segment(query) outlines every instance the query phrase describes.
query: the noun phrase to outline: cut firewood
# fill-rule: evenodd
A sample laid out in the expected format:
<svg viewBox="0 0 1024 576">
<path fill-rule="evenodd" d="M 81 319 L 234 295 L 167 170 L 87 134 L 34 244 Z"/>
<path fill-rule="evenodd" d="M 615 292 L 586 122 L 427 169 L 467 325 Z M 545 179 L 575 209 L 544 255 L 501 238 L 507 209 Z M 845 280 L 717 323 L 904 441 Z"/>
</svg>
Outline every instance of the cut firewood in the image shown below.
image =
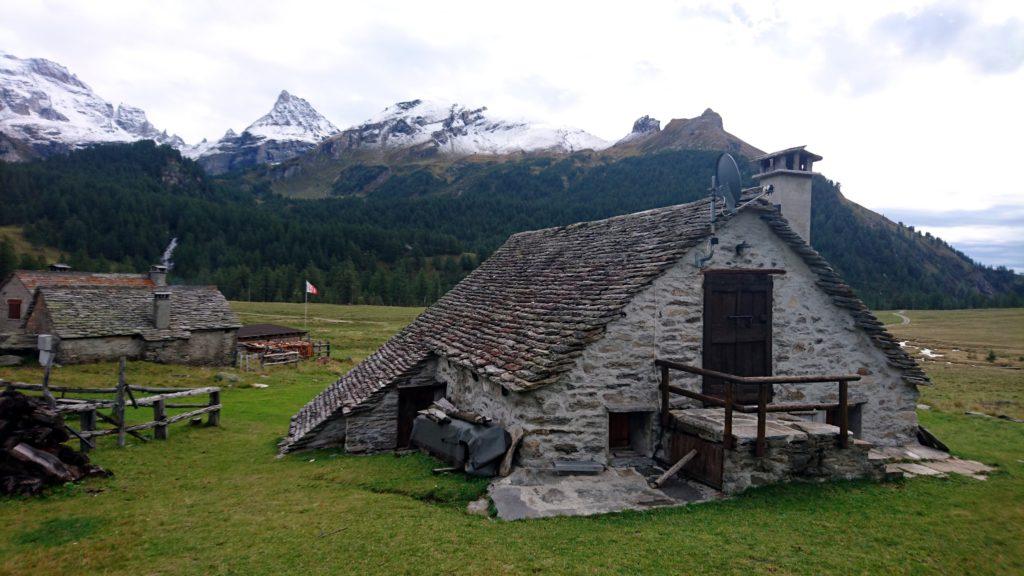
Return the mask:
<svg viewBox="0 0 1024 576">
<path fill-rule="evenodd" d="M 66 482 L 74 480 L 75 476 L 68 467 L 55 456 L 47 452 L 36 449 L 24 443 L 20 443 L 7 451 L 14 457 L 24 462 L 28 462 L 40 467 L 50 476 L 62 482 Z"/>
</svg>

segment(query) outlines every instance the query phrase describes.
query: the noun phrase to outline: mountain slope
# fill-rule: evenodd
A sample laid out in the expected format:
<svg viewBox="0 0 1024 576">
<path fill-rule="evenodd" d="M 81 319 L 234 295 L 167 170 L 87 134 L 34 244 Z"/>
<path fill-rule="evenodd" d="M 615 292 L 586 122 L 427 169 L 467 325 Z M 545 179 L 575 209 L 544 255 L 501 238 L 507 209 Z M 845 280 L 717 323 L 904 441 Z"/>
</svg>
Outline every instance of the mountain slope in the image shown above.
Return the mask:
<svg viewBox="0 0 1024 576">
<path fill-rule="evenodd" d="M 719 114 L 708 108 L 700 116 L 690 119 L 683 118 L 671 120 L 663 129 L 659 129 L 660 123 L 648 116 L 641 117 L 634 125 L 633 131 L 608 149 L 607 153 L 614 155 L 622 155 L 657 152 L 667 150 L 715 150 L 728 152 L 752 159 L 765 153 L 724 130 L 723 120 Z"/>
<path fill-rule="evenodd" d="M 143 139 L 149 139 L 179 147 L 184 145 L 180 138 L 158 130 L 150 123 L 141 109 L 122 104 L 116 108 L 93 92 L 91 88 L 62 66 L 54 62 L 39 58 L 21 59 L 7 53 L 0 53 L 0 133 L 39 154 L 51 154 L 95 143 L 108 142 L 127 142 Z"/>
<path fill-rule="evenodd" d="M 143 270 L 157 258 L 170 237 L 182 238 L 174 269 L 181 280 L 217 283 L 228 297 L 294 301 L 302 297 L 302 281 L 307 278 L 322 289 L 321 301 L 423 305 L 434 300 L 514 232 L 600 218 L 693 200 L 704 195 L 717 152 L 681 150 L 611 159 L 595 153 L 578 153 L 567 157 L 529 156 L 512 161 L 454 163 L 437 173 L 435 165 L 393 166 L 384 181 L 341 196 L 313 201 L 287 199 L 270 193 L 267 183 L 209 179 L 197 165 L 168 148 L 139 143 L 101 146 L 38 162 L 0 165 L 0 206 L 0 226 L 20 226 L 29 240 L 61 250 L 80 268 L 122 267 Z M 816 177 L 812 227 L 816 246 L 872 307 L 918 307 L 1011 306 L 1024 304 L 1024 280 L 1012 272 L 978 266 L 943 243 L 899 226 L 844 199 L 832 182 Z M 352 174 L 350 183 L 374 179 Z"/>
</svg>

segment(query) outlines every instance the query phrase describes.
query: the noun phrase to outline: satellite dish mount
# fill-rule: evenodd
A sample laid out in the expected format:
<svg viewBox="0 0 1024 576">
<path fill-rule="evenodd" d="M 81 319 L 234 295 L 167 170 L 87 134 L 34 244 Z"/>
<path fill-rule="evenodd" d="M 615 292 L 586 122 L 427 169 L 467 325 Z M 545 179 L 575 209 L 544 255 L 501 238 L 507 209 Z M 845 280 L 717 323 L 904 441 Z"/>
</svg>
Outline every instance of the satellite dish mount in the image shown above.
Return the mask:
<svg viewBox="0 0 1024 576">
<path fill-rule="evenodd" d="M 716 172 L 712 179 L 711 194 L 713 211 L 716 197 L 723 199 L 727 212 L 734 212 L 741 196 L 741 178 L 737 163 L 729 153 L 722 153 L 716 161 Z"/>
</svg>

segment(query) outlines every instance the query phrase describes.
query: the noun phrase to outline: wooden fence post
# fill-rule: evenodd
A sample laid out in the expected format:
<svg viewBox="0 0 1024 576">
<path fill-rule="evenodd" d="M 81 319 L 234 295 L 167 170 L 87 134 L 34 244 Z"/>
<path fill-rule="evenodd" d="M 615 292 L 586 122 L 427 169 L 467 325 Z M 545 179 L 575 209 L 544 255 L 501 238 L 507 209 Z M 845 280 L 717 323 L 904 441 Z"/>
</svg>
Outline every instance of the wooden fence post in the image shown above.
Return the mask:
<svg viewBox="0 0 1024 576">
<path fill-rule="evenodd" d="M 56 409 L 56 401 L 49 388 L 49 383 L 53 361 L 53 356 L 51 352 L 44 368 L 44 374 L 42 384 L 42 390 L 43 396 L 49 407 L 52 409 Z"/>
<path fill-rule="evenodd" d="M 79 420 L 81 432 L 85 433 L 96 429 L 97 419 L 96 410 L 94 407 L 93 409 L 79 413 Z M 88 452 L 91 448 L 90 443 L 84 440 L 80 440 L 80 451 L 84 453 Z"/>
<path fill-rule="evenodd" d="M 725 415 L 723 437 L 723 445 L 725 449 L 733 449 L 732 425 L 733 415 L 733 389 L 734 383 L 730 380 L 724 381 L 725 389 L 725 405 L 724 409 Z"/>
<path fill-rule="evenodd" d="M 764 457 L 766 450 L 766 411 L 768 395 L 768 385 L 762 384 L 759 387 L 758 400 L 757 423 L 756 457 Z"/>
<path fill-rule="evenodd" d="M 122 356 L 119 362 L 119 370 L 116 397 L 114 411 L 118 427 L 117 443 L 120 448 L 126 446 L 125 399 L 125 390 L 126 382 L 125 377 L 126 359 Z"/>
<path fill-rule="evenodd" d="M 220 408 L 209 412 L 208 421 L 208 426 L 219 426 L 220 420 Z M 220 390 L 210 391 L 209 398 L 209 406 L 220 405 Z"/>
<path fill-rule="evenodd" d="M 840 432 L 839 445 L 843 448 L 848 448 L 849 443 L 848 432 L 849 425 L 848 412 L 848 382 L 844 380 L 839 380 L 839 414 Z"/>
<path fill-rule="evenodd" d="M 168 426 L 166 422 L 166 407 L 164 399 L 160 399 L 153 403 L 153 417 L 156 424 L 154 428 L 154 438 L 158 440 L 167 440 L 168 436 Z"/>
</svg>

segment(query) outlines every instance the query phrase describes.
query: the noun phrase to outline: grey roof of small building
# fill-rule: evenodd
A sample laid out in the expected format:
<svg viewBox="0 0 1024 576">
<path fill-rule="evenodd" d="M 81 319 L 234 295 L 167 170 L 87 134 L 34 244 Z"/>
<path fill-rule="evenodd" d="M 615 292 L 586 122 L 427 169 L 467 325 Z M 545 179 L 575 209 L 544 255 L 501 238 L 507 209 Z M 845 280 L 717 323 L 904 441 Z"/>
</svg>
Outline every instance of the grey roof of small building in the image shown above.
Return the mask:
<svg viewBox="0 0 1024 576">
<path fill-rule="evenodd" d="M 390 386 L 415 374 L 434 353 L 487 377 L 514 391 L 524 391 L 555 382 L 570 369 L 586 347 L 603 337 L 606 325 L 619 316 L 630 300 L 696 245 L 711 235 L 708 198 L 689 203 L 600 220 L 516 234 L 467 277 L 378 350 L 312 400 L 293 417 L 288 436 L 280 446 L 284 452 L 300 449 L 337 413 L 345 414 L 371 403 Z M 758 210 L 771 228 L 800 254 L 819 278 L 819 284 L 840 305 L 850 310 L 859 326 L 865 329 L 910 382 L 928 383 L 925 375 L 817 252 L 807 245 L 769 202 L 757 199 L 741 208 Z M 719 213 L 717 220 L 719 226 L 733 216 Z"/>
<path fill-rule="evenodd" d="M 39 287 L 26 316 L 26 323 L 42 301 L 56 335 L 63 339 L 137 335 L 149 340 L 187 338 L 193 330 L 237 329 L 242 325 L 221 292 L 215 286 L 175 286 L 153 287 L 117 286 L 63 286 L 59 287 Z M 168 330 L 157 330 L 153 323 L 153 295 L 157 292 L 170 292 L 170 322 Z"/>
<path fill-rule="evenodd" d="M 308 332 L 302 329 L 267 323 L 260 323 L 256 324 L 247 324 L 242 326 L 239 330 L 237 335 L 240 340 L 245 339 L 252 339 L 287 336 L 298 335 L 306 335 Z"/>
</svg>

